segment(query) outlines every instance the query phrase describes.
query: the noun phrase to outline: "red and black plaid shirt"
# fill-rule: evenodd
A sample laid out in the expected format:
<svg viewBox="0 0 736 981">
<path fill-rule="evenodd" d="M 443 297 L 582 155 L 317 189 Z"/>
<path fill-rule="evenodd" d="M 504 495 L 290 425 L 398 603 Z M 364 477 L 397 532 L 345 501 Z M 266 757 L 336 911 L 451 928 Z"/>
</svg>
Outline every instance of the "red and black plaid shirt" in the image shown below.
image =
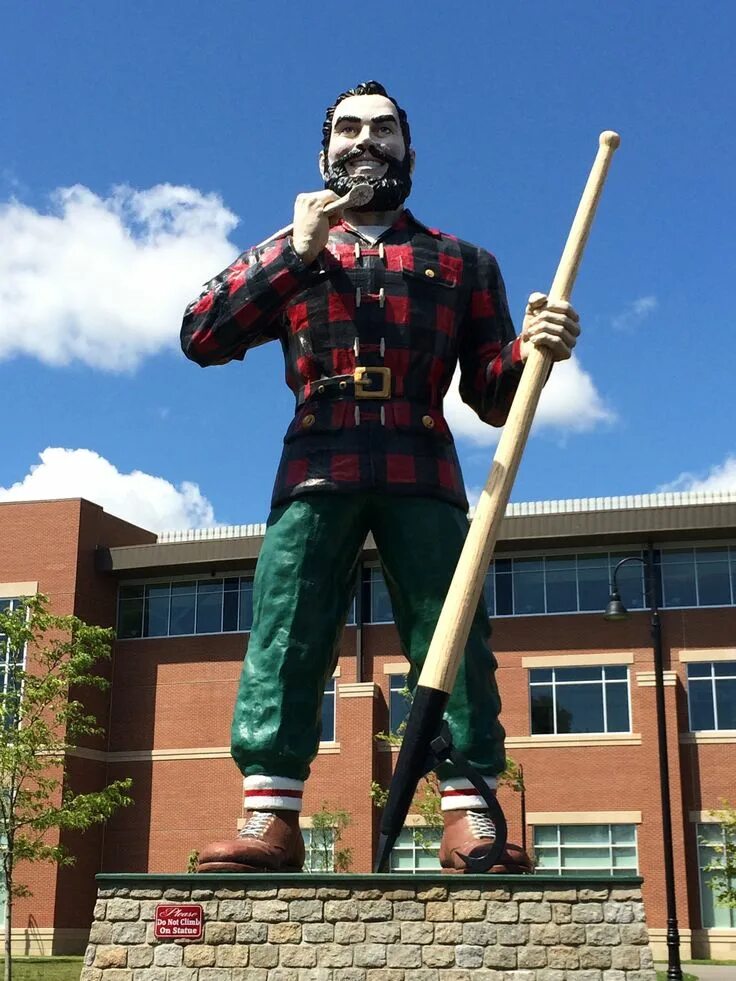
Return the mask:
<svg viewBox="0 0 736 981">
<path fill-rule="evenodd" d="M 248 250 L 211 282 L 185 312 L 181 337 L 186 356 L 203 366 L 244 358 L 248 348 L 279 338 L 285 355 L 287 383 L 297 397 L 297 412 L 286 434 L 272 501 L 274 506 L 310 492 L 373 491 L 438 497 L 466 509 L 467 501 L 453 440 L 441 408 L 458 360 L 461 368 L 460 394 L 485 422 L 497 426 L 504 423 L 523 368 L 498 264 L 488 252 L 421 224 L 406 210 L 374 245 L 343 221 L 332 229 L 327 247 L 312 265 L 305 265 L 286 237 L 259 252 Z M 362 382 L 354 383 L 352 376 L 361 365 L 367 369 Z"/>
</svg>

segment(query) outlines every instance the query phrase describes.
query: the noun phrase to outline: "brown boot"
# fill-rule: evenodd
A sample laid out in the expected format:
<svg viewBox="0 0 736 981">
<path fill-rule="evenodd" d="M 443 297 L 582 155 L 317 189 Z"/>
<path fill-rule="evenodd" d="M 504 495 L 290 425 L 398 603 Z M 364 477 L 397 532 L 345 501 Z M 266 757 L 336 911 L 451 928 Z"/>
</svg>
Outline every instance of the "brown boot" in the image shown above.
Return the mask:
<svg viewBox="0 0 736 981">
<path fill-rule="evenodd" d="M 300 872 L 304 866 L 305 852 L 303 839 L 299 825 L 299 812 L 292 810 L 252 810 L 244 812 L 247 820 L 235 839 L 214 842 L 208 845 L 199 853 L 198 872 Z"/>
<path fill-rule="evenodd" d="M 461 855 L 477 856 L 488 851 L 495 838 L 495 828 L 487 809 L 457 809 L 443 811 L 444 830 L 439 852 L 440 863 L 444 871 L 450 873 L 466 873 L 470 871 Z M 497 863 L 490 868 L 489 872 L 499 874 L 512 874 L 531 873 L 533 869 L 530 859 L 518 845 L 508 843 Z"/>
</svg>

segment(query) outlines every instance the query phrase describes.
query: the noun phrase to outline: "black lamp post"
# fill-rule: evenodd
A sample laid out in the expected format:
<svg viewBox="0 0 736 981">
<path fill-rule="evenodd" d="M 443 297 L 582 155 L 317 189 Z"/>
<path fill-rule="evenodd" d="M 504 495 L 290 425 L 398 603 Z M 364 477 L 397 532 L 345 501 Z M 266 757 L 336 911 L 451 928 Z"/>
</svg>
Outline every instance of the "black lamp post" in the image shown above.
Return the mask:
<svg viewBox="0 0 736 981">
<path fill-rule="evenodd" d="M 652 548 L 647 548 L 645 559 L 635 556 L 625 557 L 615 567 L 610 588 L 610 595 L 604 616 L 607 621 L 625 620 L 630 617 L 620 597 L 617 586 L 617 574 L 623 564 L 634 561 L 643 564 L 645 572 L 646 593 L 650 614 L 650 630 L 653 646 L 655 674 L 656 709 L 659 757 L 659 771 L 662 817 L 667 918 L 667 931 L 666 940 L 668 952 L 667 981 L 683 981 L 683 977 L 680 959 L 680 943 L 676 909 L 672 828 L 664 685 L 661 625 L 658 608 Z"/>
</svg>

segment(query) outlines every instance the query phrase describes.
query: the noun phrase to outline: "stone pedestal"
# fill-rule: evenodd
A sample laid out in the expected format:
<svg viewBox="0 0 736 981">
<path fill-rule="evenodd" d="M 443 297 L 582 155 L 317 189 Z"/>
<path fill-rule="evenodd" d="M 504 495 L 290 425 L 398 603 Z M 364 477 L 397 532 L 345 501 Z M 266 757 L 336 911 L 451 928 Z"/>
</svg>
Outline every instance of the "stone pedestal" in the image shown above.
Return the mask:
<svg viewBox="0 0 736 981">
<path fill-rule="evenodd" d="M 99 875 L 99 894 L 81 981 L 655 981 L 639 878 L 562 878 L 554 876 L 341 875 Z M 159 904 L 194 904 L 194 919 L 203 921 L 200 939 L 156 939 Z"/>
</svg>

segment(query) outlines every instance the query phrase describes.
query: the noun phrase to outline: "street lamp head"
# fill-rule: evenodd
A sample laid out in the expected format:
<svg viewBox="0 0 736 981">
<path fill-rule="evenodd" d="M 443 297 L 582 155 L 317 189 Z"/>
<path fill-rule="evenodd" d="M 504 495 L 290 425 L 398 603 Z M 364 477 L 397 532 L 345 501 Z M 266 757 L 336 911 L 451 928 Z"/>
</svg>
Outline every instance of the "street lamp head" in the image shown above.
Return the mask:
<svg viewBox="0 0 736 981">
<path fill-rule="evenodd" d="M 615 587 L 611 589 L 608 603 L 603 615 L 605 620 L 610 621 L 620 621 L 629 619 L 630 615 L 623 603 L 618 591 Z"/>
</svg>

